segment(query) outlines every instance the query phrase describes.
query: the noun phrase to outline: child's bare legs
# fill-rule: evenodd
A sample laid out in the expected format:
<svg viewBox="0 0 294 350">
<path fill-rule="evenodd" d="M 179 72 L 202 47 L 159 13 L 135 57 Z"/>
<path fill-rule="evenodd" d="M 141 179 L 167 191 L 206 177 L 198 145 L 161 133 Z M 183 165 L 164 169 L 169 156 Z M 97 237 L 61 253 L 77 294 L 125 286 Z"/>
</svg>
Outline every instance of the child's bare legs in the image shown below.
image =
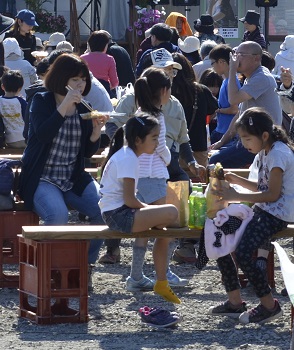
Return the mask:
<svg viewBox="0 0 294 350">
<path fill-rule="evenodd" d="M 158 294 L 162 296 L 166 300 L 175 303 L 181 303 L 180 299 L 174 294 L 169 285 L 167 279 L 166 275 L 167 267 L 167 258 L 169 243 L 172 239 L 160 238 L 156 238 L 153 249 L 153 256 L 154 262 L 157 278 L 156 282 L 154 286 L 154 291 Z"/>
<path fill-rule="evenodd" d="M 130 276 L 133 280 L 138 281 L 140 281 L 143 277 L 144 279 L 143 270 L 144 259 L 145 255 L 148 241 L 148 238 L 136 238 L 134 242 L 133 249 L 133 253 L 131 271 Z M 150 204 L 154 205 L 160 205 L 165 204 L 166 197 L 163 197 L 159 199 Z M 144 283 L 144 289 L 148 290 L 151 284 L 151 280 L 149 285 L 146 280 L 146 283 Z M 149 222 L 148 220 L 148 225 L 150 225 Z"/>
<path fill-rule="evenodd" d="M 146 207 L 138 209 L 135 214 L 134 222 L 132 232 L 139 232 L 147 230 L 151 227 L 160 227 L 162 228 L 174 222 L 177 218 L 178 213 L 176 207 L 170 204 L 165 204 L 163 205 L 149 205 Z"/>
<path fill-rule="evenodd" d="M 154 243 L 153 250 L 153 257 L 155 268 L 157 279 L 158 280 L 166 280 L 167 262 L 168 249 L 169 243 L 172 239 L 164 238 L 157 238 Z M 136 238 L 134 245 L 137 247 L 146 247 L 147 245 L 148 239 L 142 238 L 138 238 L 137 240 Z M 164 205 L 166 201 L 165 197 L 162 198 L 152 203 L 152 207 L 154 205 Z M 162 228 L 166 226 L 165 224 L 163 225 L 156 225 L 157 228 L 161 227 Z M 149 225 L 152 227 L 154 226 Z"/>
<path fill-rule="evenodd" d="M 162 205 L 149 205 L 136 211 L 133 228 L 132 232 L 138 232 L 146 230 L 152 227 L 164 227 L 172 223 L 176 220 L 178 213 L 176 208 L 173 205 L 166 204 Z M 154 288 L 154 291 L 168 301 L 175 303 L 180 303 L 180 301 L 170 288 L 166 277 L 168 248 L 170 239 L 160 238 L 154 242 L 153 254 L 154 262 L 157 278 Z M 146 243 L 142 240 L 135 243 L 142 244 Z"/>
<path fill-rule="evenodd" d="M 153 257 L 155 268 L 157 279 L 158 280 L 166 280 L 167 263 L 167 259 L 169 243 L 172 239 L 164 238 L 157 238 L 154 243 L 153 250 Z"/>
<path fill-rule="evenodd" d="M 233 291 L 227 292 L 228 298 L 228 299 L 232 305 L 236 306 L 241 304 L 242 303 L 241 292 L 240 294 L 240 289 L 237 289 Z"/>
</svg>

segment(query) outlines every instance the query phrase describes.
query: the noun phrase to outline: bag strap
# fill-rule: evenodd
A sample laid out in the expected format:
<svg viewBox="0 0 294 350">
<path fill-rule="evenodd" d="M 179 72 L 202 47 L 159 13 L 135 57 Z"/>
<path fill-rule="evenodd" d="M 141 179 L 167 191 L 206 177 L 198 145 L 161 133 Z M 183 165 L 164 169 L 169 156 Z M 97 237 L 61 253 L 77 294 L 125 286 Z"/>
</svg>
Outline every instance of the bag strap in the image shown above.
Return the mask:
<svg viewBox="0 0 294 350">
<path fill-rule="evenodd" d="M 196 115 L 196 112 L 198 108 L 198 102 L 197 95 L 197 91 L 195 91 L 195 97 L 193 107 L 192 115 L 190 123 L 188 129 L 188 134 L 191 130 L 192 126 L 193 126 Z"/>
</svg>

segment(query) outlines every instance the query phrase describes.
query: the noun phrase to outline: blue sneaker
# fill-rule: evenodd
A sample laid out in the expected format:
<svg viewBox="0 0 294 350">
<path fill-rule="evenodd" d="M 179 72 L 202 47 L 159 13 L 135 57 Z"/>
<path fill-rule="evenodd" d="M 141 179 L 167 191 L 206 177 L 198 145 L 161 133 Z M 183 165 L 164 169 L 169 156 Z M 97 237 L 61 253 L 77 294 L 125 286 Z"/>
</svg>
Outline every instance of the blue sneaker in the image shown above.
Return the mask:
<svg viewBox="0 0 294 350">
<path fill-rule="evenodd" d="M 161 307 L 157 307 L 151 308 L 147 306 L 144 306 L 139 309 L 139 313 L 140 313 L 142 317 L 142 313 L 147 314 L 151 312 L 151 311 L 160 310 L 165 310 Z M 179 318 L 180 318 L 179 312 L 178 314 L 176 311 L 169 311 L 171 315 L 175 316 Z"/>
<path fill-rule="evenodd" d="M 173 326 L 179 322 L 180 322 L 180 316 L 171 313 L 167 310 L 161 308 L 157 308 L 146 310 L 146 307 L 144 307 L 139 310 L 141 317 L 142 323 L 143 323 L 149 326 L 157 328 L 164 328 Z"/>
<path fill-rule="evenodd" d="M 189 281 L 188 279 L 181 278 L 174 273 L 169 269 L 168 268 L 167 275 L 167 279 L 170 286 L 171 287 L 182 287 L 188 285 Z"/>
<path fill-rule="evenodd" d="M 133 292 L 138 291 L 153 291 L 154 283 L 154 281 L 144 275 L 143 275 L 142 279 L 138 281 L 134 280 L 131 276 L 127 277 L 126 282 L 126 290 L 129 291 Z"/>
</svg>

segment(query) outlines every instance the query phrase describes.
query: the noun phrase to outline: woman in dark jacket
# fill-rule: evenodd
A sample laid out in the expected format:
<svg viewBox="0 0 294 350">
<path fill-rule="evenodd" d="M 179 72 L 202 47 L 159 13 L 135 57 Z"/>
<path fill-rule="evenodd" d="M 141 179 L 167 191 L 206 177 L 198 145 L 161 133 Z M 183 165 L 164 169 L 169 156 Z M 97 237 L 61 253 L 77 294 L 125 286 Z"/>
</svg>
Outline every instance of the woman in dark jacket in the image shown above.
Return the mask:
<svg viewBox="0 0 294 350">
<path fill-rule="evenodd" d="M 30 119 L 28 143 L 22 159 L 23 165 L 20 180 L 19 194 L 24 201 L 26 208 L 34 211 L 39 215 L 46 225 L 66 225 L 68 221 L 68 206 L 89 217 L 91 224 L 103 224 L 98 204 L 99 198 L 99 185 L 84 169 L 84 158 L 90 158 L 99 149 L 101 129 L 105 124 L 107 118 L 103 117 L 87 120 L 82 119 L 81 114 L 89 111 L 81 104 L 82 96 L 89 92 L 91 85 L 90 75 L 86 63 L 80 58 L 73 54 L 64 54 L 56 59 L 45 78 L 45 86 L 48 92 L 38 93 L 34 96 L 30 109 Z M 96 260 L 101 244 L 100 240 L 91 242 L 89 257 L 89 262 L 92 263 Z M 70 90 L 66 91 L 68 85 Z"/>
<path fill-rule="evenodd" d="M 31 55 L 31 52 L 36 51 L 36 38 L 32 31 L 33 27 L 38 25 L 35 19 L 35 14 L 31 11 L 25 9 L 18 12 L 16 16 L 14 24 L 11 31 L 5 33 L 5 39 L 11 37 L 15 38 L 18 42 L 20 47 L 24 54 L 24 59 L 34 65 L 37 59 Z"/>
<path fill-rule="evenodd" d="M 184 109 L 188 128 L 188 133 L 190 138 L 190 142 L 195 158 L 200 165 L 207 166 L 208 155 L 207 144 L 207 139 L 206 122 L 207 116 L 214 114 L 214 113 L 218 107 L 217 99 L 213 96 L 211 92 L 207 87 L 196 82 L 193 69 L 187 58 L 181 54 L 177 53 L 172 54 L 174 61 L 182 64 L 182 70 L 179 70 L 173 81 L 172 88 L 172 95 L 176 97 L 181 103 Z"/>
</svg>

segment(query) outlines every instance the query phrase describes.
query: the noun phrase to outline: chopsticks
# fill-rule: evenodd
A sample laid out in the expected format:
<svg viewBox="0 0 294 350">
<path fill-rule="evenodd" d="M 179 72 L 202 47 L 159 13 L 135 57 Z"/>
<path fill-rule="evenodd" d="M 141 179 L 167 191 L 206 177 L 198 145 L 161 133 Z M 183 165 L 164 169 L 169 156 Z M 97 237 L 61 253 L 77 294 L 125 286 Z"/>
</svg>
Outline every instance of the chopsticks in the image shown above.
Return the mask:
<svg viewBox="0 0 294 350">
<path fill-rule="evenodd" d="M 87 108 L 90 110 L 88 111 L 94 111 L 94 109 L 83 99 L 81 99 L 81 103 Z M 67 85 L 66 88 L 68 91 L 71 90 L 73 90 L 71 87 Z"/>
</svg>

